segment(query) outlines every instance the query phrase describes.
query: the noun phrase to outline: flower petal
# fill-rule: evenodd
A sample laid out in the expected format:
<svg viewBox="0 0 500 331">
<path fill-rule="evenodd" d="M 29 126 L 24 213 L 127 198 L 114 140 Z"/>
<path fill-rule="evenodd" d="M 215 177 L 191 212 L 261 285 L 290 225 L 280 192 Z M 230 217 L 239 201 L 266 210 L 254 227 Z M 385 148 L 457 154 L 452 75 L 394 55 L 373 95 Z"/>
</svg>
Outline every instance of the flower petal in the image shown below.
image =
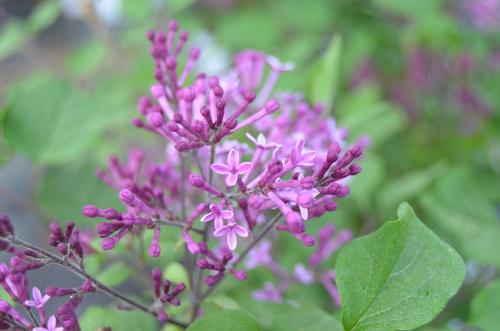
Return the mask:
<svg viewBox="0 0 500 331">
<path fill-rule="evenodd" d="M 239 225 L 235 225 L 233 228 L 234 232 L 240 236 L 241 237 L 248 237 L 249 234 L 247 230 L 243 227 Z"/>
<path fill-rule="evenodd" d="M 234 215 L 233 211 L 229 210 L 222 210 L 221 214 L 222 218 L 226 219 L 230 219 L 234 217 Z"/>
<path fill-rule="evenodd" d="M 41 327 L 36 327 L 31 330 L 33 331 L 48 331 L 48 329 Z"/>
<path fill-rule="evenodd" d="M 213 212 L 210 212 L 206 214 L 200 219 L 201 221 L 201 222 L 205 223 L 213 220 L 215 217 Z"/>
<path fill-rule="evenodd" d="M 244 174 L 248 172 L 252 169 L 253 165 L 253 163 L 251 162 L 244 162 L 240 164 L 237 169 L 238 169 L 238 174 Z"/>
<path fill-rule="evenodd" d="M 303 220 L 307 220 L 308 218 L 308 209 L 300 206 L 299 204 L 300 213 Z"/>
<path fill-rule="evenodd" d="M 227 234 L 227 243 L 229 248 L 234 251 L 236 249 L 237 245 L 237 237 L 235 232 L 233 231 L 229 231 Z"/>
<path fill-rule="evenodd" d="M 225 181 L 226 185 L 230 187 L 235 185 L 236 184 L 238 179 L 238 175 L 237 174 L 229 173 L 231 174 L 227 174 L 226 179 Z"/>
<path fill-rule="evenodd" d="M 25 303 L 24 304 L 27 306 L 32 307 L 36 307 L 37 305 L 37 303 L 33 300 L 27 300 L 23 302 Z"/>
<path fill-rule="evenodd" d="M 246 134 L 246 137 L 250 140 L 256 145 L 258 145 L 258 140 L 256 140 L 248 131 Z"/>
<path fill-rule="evenodd" d="M 221 216 L 217 216 L 216 218 L 215 216 L 214 226 L 215 230 L 222 229 L 220 228 L 224 227 L 224 221 L 222 217 Z"/>
<path fill-rule="evenodd" d="M 237 169 L 240 162 L 240 156 L 238 151 L 234 149 L 231 149 L 228 154 L 228 165 L 230 170 L 232 170 Z"/>
<path fill-rule="evenodd" d="M 225 164 L 221 163 L 215 163 L 211 165 L 211 169 L 215 172 L 219 174 L 226 174 L 230 173 L 229 167 Z"/>
<path fill-rule="evenodd" d="M 219 237 L 226 235 L 229 231 L 230 231 L 228 226 L 224 226 L 218 229 L 217 229 L 213 232 L 214 236 Z"/>
<path fill-rule="evenodd" d="M 47 324 L 48 330 L 54 330 L 56 327 L 57 321 L 55 316 L 53 315 L 49 317 Z"/>
<path fill-rule="evenodd" d="M 34 300 L 34 301 L 39 302 L 43 299 L 42 298 L 41 292 L 37 287 L 33 287 L 32 290 L 32 296 Z"/>
</svg>

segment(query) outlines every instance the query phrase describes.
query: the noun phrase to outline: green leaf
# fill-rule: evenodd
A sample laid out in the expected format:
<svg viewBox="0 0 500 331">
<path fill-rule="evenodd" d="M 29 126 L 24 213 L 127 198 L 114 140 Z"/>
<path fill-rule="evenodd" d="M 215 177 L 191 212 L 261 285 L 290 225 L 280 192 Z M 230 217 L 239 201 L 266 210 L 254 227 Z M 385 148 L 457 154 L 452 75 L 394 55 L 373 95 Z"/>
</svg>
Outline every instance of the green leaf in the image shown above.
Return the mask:
<svg viewBox="0 0 500 331">
<path fill-rule="evenodd" d="M 87 152 L 99 142 L 99 137 L 115 118 L 116 110 L 112 110 L 100 108 L 96 98 L 74 89 L 66 82 L 44 75 L 23 83 L 15 88 L 10 98 L 9 109 L 4 120 L 5 137 L 11 146 L 27 154 L 36 161 L 46 164 L 51 164 L 71 160 Z"/>
<path fill-rule="evenodd" d="M 405 203 L 398 208 L 398 220 L 385 223 L 381 228 L 372 234 L 352 241 L 339 254 L 336 265 L 337 281 L 342 303 L 342 322 L 346 331 L 357 330 L 383 331 L 400 330 L 411 330 L 432 320 L 444 307 L 446 303 L 458 290 L 464 277 L 465 267 L 461 257 L 450 247 L 425 226 L 417 217 L 409 205 Z"/>
<path fill-rule="evenodd" d="M 276 331 L 315 331 L 319 330 L 338 331 L 343 331 L 343 328 L 340 322 L 335 318 L 323 311 L 318 309 L 308 309 L 301 308 L 297 309 L 294 309 L 278 316 L 272 322 L 269 330 Z"/>
<path fill-rule="evenodd" d="M 28 27 L 32 33 L 36 33 L 46 28 L 55 22 L 57 18 L 60 14 L 62 9 L 61 6 L 61 1 L 55 0 L 47 0 L 36 6 L 30 15 L 28 22 Z"/>
<path fill-rule="evenodd" d="M 489 285 L 480 291 L 474 298 L 472 302 L 469 323 L 473 326 L 481 328 L 484 331 L 497 331 L 500 324 L 500 280 L 498 279 L 489 284 Z"/>
<path fill-rule="evenodd" d="M 227 310 L 225 311 L 211 314 L 200 318 L 188 327 L 187 331 L 260 331 L 261 329 L 259 325 L 251 315 L 245 312 L 237 310 Z"/>
<path fill-rule="evenodd" d="M 332 39 L 327 49 L 324 54 L 313 67 L 307 89 L 307 95 L 311 102 L 316 103 L 322 103 L 328 111 L 331 109 L 335 95 L 338 82 L 340 60 L 342 45 L 341 39 L 338 35 L 332 38 Z"/>
<path fill-rule="evenodd" d="M 126 281 L 130 275 L 130 269 L 123 263 L 119 262 L 115 262 L 112 264 L 99 274 L 96 278 L 103 283 L 108 286 L 114 287 L 119 285 Z"/>
<path fill-rule="evenodd" d="M 96 223 L 81 215 L 81 210 L 84 205 L 89 204 L 94 204 L 101 208 L 116 207 L 120 206 L 115 192 L 103 183 L 94 175 L 95 169 L 93 166 L 85 165 L 83 166 L 77 166 L 53 167 L 44 173 L 38 185 L 36 192 L 36 199 L 40 207 L 51 216 L 60 220 L 66 220 L 71 219 L 82 225 L 94 226 Z"/>
<path fill-rule="evenodd" d="M 83 315 L 79 320 L 82 331 L 97 331 L 104 327 L 109 327 L 113 330 L 126 331 L 149 330 L 158 330 L 158 326 L 155 318 L 140 311 L 127 311 L 119 310 L 114 307 L 92 307 L 87 309 Z"/>
<path fill-rule="evenodd" d="M 25 45 L 29 37 L 26 33 L 25 26 L 20 22 L 15 20 L 11 20 L 2 26 L 2 28 L 0 31 L 0 61 L 12 55 L 18 51 Z"/>
<path fill-rule="evenodd" d="M 72 51 L 68 58 L 67 57 L 66 65 L 68 69 L 73 75 L 80 76 L 86 75 L 97 69 L 104 60 L 106 56 L 106 46 L 102 43 L 97 41 L 93 41 L 79 47 Z"/>
</svg>

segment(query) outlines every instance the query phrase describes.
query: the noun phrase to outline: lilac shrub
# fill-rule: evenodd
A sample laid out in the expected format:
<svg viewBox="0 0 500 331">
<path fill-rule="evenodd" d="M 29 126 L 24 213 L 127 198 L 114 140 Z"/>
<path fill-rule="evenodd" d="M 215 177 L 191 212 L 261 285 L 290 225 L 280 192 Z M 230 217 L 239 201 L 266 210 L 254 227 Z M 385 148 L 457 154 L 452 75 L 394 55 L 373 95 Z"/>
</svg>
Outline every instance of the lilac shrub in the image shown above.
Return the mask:
<svg viewBox="0 0 500 331">
<path fill-rule="evenodd" d="M 15 303 L 19 304 L 32 319 L 3 301 L 1 312 L 8 322 L 23 329 L 50 330 L 79 330 L 75 310 L 85 295 L 96 290 L 103 292 L 120 301 L 130 309 L 138 309 L 156 316 L 158 320 L 184 326 L 202 314 L 201 303 L 229 275 L 240 282 L 247 278 L 247 270 L 260 266 L 270 269 L 279 279 L 281 285 L 277 287 L 269 283 L 254 293 L 254 299 L 281 302 L 287 288 L 294 283 L 309 284 L 317 282 L 323 285 L 335 304 L 340 305 L 335 282 L 335 271 L 321 266 L 336 250 L 352 237 L 349 231 L 336 231 L 332 223 L 325 224 L 316 235 L 307 229 L 310 222 L 325 222 L 322 216 L 337 209 L 337 199 L 348 196 L 350 179 L 362 171 L 357 162 L 367 144 L 361 140 L 351 146 L 346 140 L 348 132 L 338 127 L 321 104 L 310 105 L 300 93 L 275 92 L 279 76 L 294 68 L 292 63 L 283 63 L 274 57 L 252 50 L 245 50 L 235 56 L 233 69 L 226 75 L 220 77 L 194 72 L 201 53 L 196 47 L 186 51 L 188 32 L 178 32 L 178 24 L 174 21 L 168 25 L 168 31 L 149 31 L 147 37 L 151 43 L 155 82 L 151 87 L 149 96 L 140 97 L 138 106 L 141 116 L 132 120 L 134 126 L 156 135 L 165 147 L 155 153 L 164 157 L 159 163 L 147 160 L 145 151 L 133 150 L 125 163 L 114 156 L 110 158 L 108 169 L 96 172 L 99 178 L 117 191 L 123 207 L 119 210 L 105 206 L 85 205 L 82 210 L 83 215 L 91 219 L 100 219 L 95 228 L 103 250 L 109 252 L 133 237 L 142 238 L 145 232 L 153 232 L 147 253 L 152 259 L 168 253 L 161 250 L 162 237 L 166 231 L 177 232 L 186 248 L 186 255 L 181 261 L 188 271 L 190 284 L 176 283 L 164 278 L 160 269 L 154 268 L 151 272 L 154 301 L 145 306 L 102 284 L 87 273 L 83 263 L 86 249 L 80 240 L 81 235 L 71 222 L 64 231 L 56 224 L 51 225 L 50 244 L 55 247 L 57 255 L 27 244 L 16 237 L 7 218 L 3 220 L 2 248 L 13 255 L 11 266 L 2 265 L 2 284 Z M 33 287 L 33 298 L 29 298 L 27 271 L 43 267 L 50 263 L 62 265 L 85 280 L 79 289 L 47 288 L 44 295 Z M 307 265 L 298 263 L 290 274 L 269 252 L 279 232 L 295 237 L 304 246 L 316 246 Z M 169 306 L 179 306 L 182 299 L 188 299 L 191 307 L 189 321 L 180 322 L 166 312 Z M 54 296 L 69 296 L 69 301 L 48 318 L 43 308 L 44 302 Z M 40 317 L 32 316 L 35 309 Z M 246 266 L 239 265 L 246 259 Z"/>
</svg>

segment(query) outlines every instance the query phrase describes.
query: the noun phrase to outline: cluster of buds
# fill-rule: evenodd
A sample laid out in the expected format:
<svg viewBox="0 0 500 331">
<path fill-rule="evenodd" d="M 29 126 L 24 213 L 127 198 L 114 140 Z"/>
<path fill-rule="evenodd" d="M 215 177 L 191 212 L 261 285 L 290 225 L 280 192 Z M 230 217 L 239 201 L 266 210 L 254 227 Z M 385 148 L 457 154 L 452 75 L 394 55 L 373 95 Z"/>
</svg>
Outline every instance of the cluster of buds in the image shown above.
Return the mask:
<svg viewBox="0 0 500 331">
<path fill-rule="evenodd" d="M 180 294 L 185 291 L 186 285 L 183 283 L 174 284 L 168 280 L 163 278 L 162 271 L 158 268 L 154 268 L 152 271 L 152 279 L 154 294 L 156 300 L 155 304 L 157 317 L 158 320 L 164 322 L 168 321 L 168 315 L 166 312 L 166 306 L 171 305 L 176 307 L 180 305 L 181 301 L 179 297 Z"/>
<path fill-rule="evenodd" d="M 77 261 L 81 261 L 84 256 L 83 248 L 80 242 L 80 233 L 78 229 L 75 229 L 75 222 L 68 222 L 65 231 L 62 230 L 58 223 L 51 223 L 49 227 L 50 231 L 50 235 L 49 244 L 57 249 L 60 254 L 74 259 Z"/>
<path fill-rule="evenodd" d="M 91 281 L 87 280 L 78 288 L 71 288 L 47 287 L 44 295 L 36 286 L 30 289 L 28 273 L 34 270 L 40 269 L 52 262 L 49 257 L 51 253 L 43 254 L 31 245 L 18 247 L 22 242 L 14 236 L 14 229 L 8 216 L 1 214 L 0 219 L 0 230 L 1 240 L 7 243 L 5 251 L 12 255 L 10 264 L 0 263 L 0 284 L 10 298 L 16 305 L 15 307 L 5 300 L 0 300 L 0 330 L 28 329 L 38 331 L 80 331 L 76 310 L 86 294 L 95 292 L 95 288 Z M 84 252 L 79 237 L 79 231 L 72 222 L 69 222 L 64 231 L 55 223 L 50 224 L 50 235 L 49 244 L 57 249 L 58 253 L 66 260 L 81 266 L 83 262 Z M 53 297 L 62 297 L 69 296 L 68 301 L 59 306 L 54 315 L 47 316 L 44 306 Z M 17 304 L 28 314 L 29 318 L 18 309 Z M 32 310 L 37 311 L 38 319 L 34 319 Z"/>
</svg>

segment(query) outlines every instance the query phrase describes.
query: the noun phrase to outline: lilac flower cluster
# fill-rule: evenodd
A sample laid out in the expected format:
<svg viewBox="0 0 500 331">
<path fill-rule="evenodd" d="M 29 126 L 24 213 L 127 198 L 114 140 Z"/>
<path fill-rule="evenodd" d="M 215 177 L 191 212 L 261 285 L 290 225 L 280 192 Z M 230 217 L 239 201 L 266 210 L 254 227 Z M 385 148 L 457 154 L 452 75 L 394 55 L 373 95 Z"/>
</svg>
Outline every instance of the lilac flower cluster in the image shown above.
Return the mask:
<svg viewBox="0 0 500 331">
<path fill-rule="evenodd" d="M 330 259 L 335 252 L 351 239 L 352 233 L 348 230 L 336 231 L 335 226 L 329 223 L 318 231 L 318 243 L 316 251 L 311 255 L 308 268 L 302 264 L 296 264 L 291 275 L 272 257 L 272 242 L 268 240 L 263 241 L 249 253 L 245 266 L 249 269 L 253 269 L 260 266 L 266 268 L 280 279 L 277 287 L 270 282 L 266 282 L 263 288 L 253 292 L 254 299 L 261 301 L 269 301 L 280 303 L 284 301 L 284 293 L 294 284 L 300 284 L 309 285 L 318 282 L 325 288 L 336 306 L 340 306 L 340 298 L 335 283 L 335 271 L 332 269 L 326 269 L 321 265 Z"/>
<path fill-rule="evenodd" d="M 42 268 L 55 261 L 70 260 L 69 265 L 75 268 L 83 266 L 84 253 L 79 238 L 79 231 L 75 228 L 74 223 L 69 222 L 64 232 L 56 223 L 50 225 L 50 237 L 49 244 L 57 248 L 60 258 L 21 241 L 16 238 L 12 225 L 8 216 L 1 214 L 0 219 L 0 234 L 1 250 L 11 254 L 10 264 L 0 264 L 0 284 L 11 299 L 15 306 L 4 300 L 0 300 L 0 330 L 26 330 L 45 331 L 80 330 L 76 310 L 86 294 L 94 292 L 96 289 L 91 281 L 85 280 L 80 288 L 73 288 L 47 287 L 44 294 L 36 287 L 30 288 L 29 283 L 28 272 Z M 51 298 L 69 296 L 68 300 L 57 308 L 54 315 L 47 316 L 44 306 Z M 24 313 L 17 309 L 18 304 Z M 37 316 L 32 312 L 36 311 Z"/>
<path fill-rule="evenodd" d="M 1 236 L 0 247 L 14 255 L 10 267 L 2 265 L 2 283 L 16 303 L 22 304 L 28 313 L 33 307 L 39 311 L 39 321 L 31 314 L 32 321 L 28 321 L 10 305 L 2 302 L 2 314 L 25 328 L 35 327 L 39 330 L 79 330 L 75 312 L 85 294 L 98 290 L 127 304 L 127 308 L 138 309 L 155 316 L 160 321 L 185 326 L 167 313 L 168 306 L 179 306 L 182 294 L 189 285 L 192 300 L 191 321 L 199 316 L 201 303 L 228 274 L 241 281 L 247 278 L 247 272 L 237 267 L 248 255 L 247 268 L 260 264 L 279 270 L 276 263 L 263 251 L 258 262 L 255 254 L 266 248 L 258 245 L 274 230 L 288 233 L 307 246 L 315 245 L 315 235 L 308 230 L 307 223 L 337 209 L 337 199 L 348 196 L 350 179 L 361 172 L 358 162 L 367 143 L 361 140 L 351 145 L 346 142 L 348 131 L 338 127 L 321 104 L 310 105 L 300 93 L 275 93 L 279 77 L 294 67 L 293 63 L 283 63 L 274 57 L 252 50 L 246 50 L 234 56 L 234 69 L 221 77 L 209 76 L 202 72 L 193 73 L 201 51 L 196 48 L 189 49 L 186 61 L 182 59 L 188 40 L 188 32 L 178 32 L 178 25 L 175 21 L 168 24 L 168 31 L 148 31 L 155 68 L 151 95 L 142 97 L 137 104 L 142 117 L 133 119 L 133 125 L 157 135 L 164 146 L 160 163 L 149 161 L 142 150 L 132 150 L 126 163 L 112 156 L 107 170 L 98 170 L 97 177 L 116 190 L 123 206 L 122 210 L 87 205 L 82 208 L 82 215 L 92 219 L 99 218 L 96 228 L 103 250 L 109 251 L 133 238 L 141 242 L 147 234 L 151 234 L 148 255 L 156 259 L 163 253 L 160 244 L 167 228 L 178 232 L 187 253 L 182 261 L 189 274 L 189 284 L 175 284 L 163 278 L 161 270 L 156 268 L 151 271 L 155 301 L 148 307 L 102 284 L 85 271 L 84 257 L 93 251 L 72 222 L 63 229 L 57 224 L 50 224 L 51 234 L 49 244 L 56 248 L 58 256 L 30 245 L 15 237 L 9 221 L 0 223 Z M 320 269 L 320 264 L 348 239 L 349 235 L 335 235 L 331 224 L 318 235 L 318 247 L 307 268 L 298 264 L 292 277 L 280 268 L 278 273 L 287 283 L 320 281 L 337 303 L 333 271 Z M 48 287 L 45 295 L 33 288 L 33 300 L 28 299 L 26 271 L 43 267 L 50 263 L 59 264 L 84 279 L 83 285 L 77 289 Z M 47 319 L 42 307 L 48 298 L 69 295 L 69 300 Z M 272 300 L 279 301 L 285 289 L 280 289 Z M 143 271 L 150 272 L 144 264 Z M 264 293 L 256 298 L 266 298 Z"/>
<path fill-rule="evenodd" d="M 321 104 L 310 106 L 302 95 L 294 93 L 274 93 L 280 76 L 294 67 L 293 63 L 283 63 L 274 57 L 252 50 L 246 50 L 234 56 L 234 69 L 220 77 L 193 72 L 201 53 L 196 47 L 187 51 L 187 61 L 180 60 L 188 41 L 188 32 L 178 32 L 178 24 L 174 21 L 169 24 L 168 31 L 150 31 L 147 36 L 151 43 L 151 53 L 155 66 L 154 76 L 156 81 L 151 88 L 151 95 L 140 98 L 138 106 L 141 117 L 132 121 L 135 126 L 158 135 L 165 144 L 163 162 L 149 164 L 141 151 L 133 151 L 125 165 L 115 157 L 110 158 L 108 171 L 98 171 L 98 177 L 117 190 L 125 210 L 101 209 L 92 205 L 84 206 L 82 213 L 88 217 L 105 219 L 96 226 L 104 250 L 112 249 L 127 235 L 142 236 L 145 231 L 153 231 L 149 252 L 150 257 L 158 257 L 161 253 L 160 244 L 162 230 L 166 225 L 180 228 L 187 251 L 196 257 L 196 263 L 188 265 L 196 300 L 204 297 L 196 280 L 199 276 L 207 286 L 214 287 L 222 280 L 227 272 L 239 280 L 247 279 L 246 272 L 235 268 L 271 229 L 291 234 L 307 246 L 315 244 L 314 235 L 307 232 L 307 222 L 337 208 L 336 199 L 349 195 L 349 179 L 362 170 L 356 162 L 361 156 L 366 143 L 362 141 L 350 146 L 346 143 L 347 130 L 336 127 L 335 119 L 330 118 Z M 239 239 L 246 243 L 242 255 L 236 253 Z M 157 317 L 161 320 L 167 318 L 162 305 Z M 321 277 L 331 280 L 326 272 Z"/>
</svg>

